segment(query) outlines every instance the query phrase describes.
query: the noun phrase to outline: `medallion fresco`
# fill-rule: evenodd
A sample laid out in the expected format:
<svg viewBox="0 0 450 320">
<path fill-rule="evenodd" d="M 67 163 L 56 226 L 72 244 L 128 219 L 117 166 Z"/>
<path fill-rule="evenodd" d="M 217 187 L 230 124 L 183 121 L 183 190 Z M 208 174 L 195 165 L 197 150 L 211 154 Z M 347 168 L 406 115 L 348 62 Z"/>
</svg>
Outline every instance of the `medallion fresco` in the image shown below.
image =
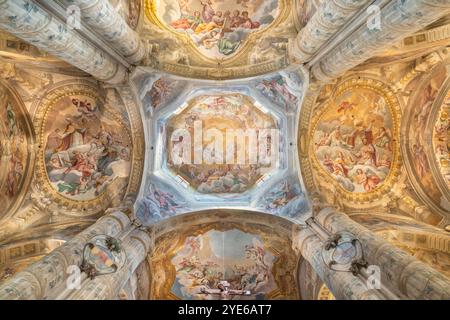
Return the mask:
<svg viewBox="0 0 450 320">
<path fill-rule="evenodd" d="M 240 149 L 234 146 L 232 150 L 225 150 L 230 144 L 220 150 L 217 146 L 216 136 L 209 139 L 203 138 L 201 147 L 204 161 L 200 164 L 195 164 L 194 160 L 187 163 L 173 157 L 184 154 L 182 147 L 184 143 L 182 138 L 171 140 L 172 133 L 187 130 L 191 138 L 196 134 L 194 128 L 196 122 L 201 124 L 203 134 L 209 130 L 214 130 L 222 136 L 223 141 L 220 145 L 224 147 L 228 130 L 241 130 L 245 133 L 247 129 L 277 129 L 278 124 L 272 117 L 258 109 L 250 98 L 239 94 L 216 95 L 206 95 L 198 97 L 189 102 L 189 106 L 182 112 L 168 121 L 167 128 L 167 148 L 168 168 L 176 175 L 181 176 L 196 191 L 203 194 L 240 194 L 250 189 L 267 172 L 271 169 L 272 164 L 264 164 L 259 162 L 253 163 L 249 162 L 250 157 L 247 138 L 245 150 L 245 162 L 238 162 Z M 195 152 L 195 142 L 192 138 L 191 149 L 192 160 Z M 234 161 L 227 162 L 228 151 L 234 155 Z M 268 135 L 268 146 L 272 137 Z"/>
<path fill-rule="evenodd" d="M 197 49 L 208 58 L 223 59 L 234 55 L 246 42 L 250 34 L 265 29 L 278 17 L 280 10 L 278 0 L 163 0 L 150 0 L 152 13 L 165 27 L 181 35 L 186 35 Z"/>
<path fill-rule="evenodd" d="M 11 211 L 17 202 L 27 176 L 27 170 L 31 156 L 28 151 L 29 142 L 31 135 L 25 114 L 23 113 L 19 103 L 8 89 L 0 83 L 0 179 L 0 213 L 0 217 L 4 214 Z"/>
<path fill-rule="evenodd" d="M 322 170 L 337 183 L 345 191 L 358 194 L 369 193 L 380 188 L 386 181 L 397 158 L 397 150 L 396 137 L 398 133 L 396 116 L 398 102 L 390 91 L 379 83 L 369 81 L 364 84 L 360 81 L 360 84 L 348 82 L 344 84 L 336 91 L 334 96 L 326 106 L 325 110 L 316 124 L 313 140 L 313 147 L 316 159 Z M 372 82 L 376 85 L 366 85 Z"/>
<path fill-rule="evenodd" d="M 217 289 L 219 282 L 225 280 L 229 282 L 233 290 L 249 290 L 253 294 L 247 297 L 237 296 L 233 299 L 265 299 L 270 292 L 276 290 L 277 286 L 273 274 L 273 266 L 277 259 L 276 255 L 267 248 L 259 236 L 244 232 L 236 229 L 225 231 L 211 230 L 201 235 L 188 237 L 171 261 L 176 270 L 176 279 L 170 291 L 179 298 L 187 300 L 218 300 L 218 296 L 201 294 L 201 288 Z"/>
<path fill-rule="evenodd" d="M 57 194 L 73 201 L 91 201 L 104 195 L 111 198 L 121 193 L 128 183 L 131 167 L 132 146 L 131 137 L 126 125 L 99 96 L 97 88 L 84 87 L 77 90 L 80 86 L 69 86 L 60 90 L 56 90 L 48 94 L 49 100 L 43 101 L 47 106 L 41 134 L 42 143 L 44 147 L 42 159 L 45 163 L 45 171 L 48 181 Z"/>
</svg>

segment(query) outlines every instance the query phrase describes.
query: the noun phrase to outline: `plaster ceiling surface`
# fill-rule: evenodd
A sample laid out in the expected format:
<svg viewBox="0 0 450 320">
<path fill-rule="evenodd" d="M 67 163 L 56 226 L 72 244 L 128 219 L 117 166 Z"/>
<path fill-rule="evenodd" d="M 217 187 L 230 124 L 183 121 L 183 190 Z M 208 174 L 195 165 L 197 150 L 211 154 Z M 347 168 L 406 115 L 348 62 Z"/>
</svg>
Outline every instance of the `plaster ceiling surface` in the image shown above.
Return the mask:
<svg viewBox="0 0 450 320">
<path fill-rule="evenodd" d="M 145 68 L 138 68 L 133 75 L 133 83 L 141 101 L 146 132 L 146 153 L 145 176 L 135 209 L 137 217 L 146 225 L 180 214 L 214 208 L 244 209 L 272 214 L 301 222 L 309 215 L 309 204 L 300 175 L 296 141 L 300 108 L 307 82 L 303 68 L 296 67 L 283 70 L 269 75 L 241 80 L 219 81 L 194 80 L 161 73 Z"/>
</svg>

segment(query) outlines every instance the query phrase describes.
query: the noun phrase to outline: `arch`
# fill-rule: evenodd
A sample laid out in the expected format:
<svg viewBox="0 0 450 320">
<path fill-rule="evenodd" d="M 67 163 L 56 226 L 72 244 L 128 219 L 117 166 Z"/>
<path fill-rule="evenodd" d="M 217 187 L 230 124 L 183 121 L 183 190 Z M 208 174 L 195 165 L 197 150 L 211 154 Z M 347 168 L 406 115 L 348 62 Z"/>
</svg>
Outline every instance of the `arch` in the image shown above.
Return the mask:
<svg viewBox="0 0 450 320">
<path fill-rule="evenodd" d="M 10 217 L 21 207 L 33 177 L 35 158 L 35 133 L 30 116 L 19 94 L 7 81 L 0 79 L 0 86 L 4 91 L 5 101 L 4 110 L 0 110 L 0 163 L 3 168 L 0 171 L 0 201 L 5 204 L 4 209 L 0 209 L 0 220 Z"/>
</svg>

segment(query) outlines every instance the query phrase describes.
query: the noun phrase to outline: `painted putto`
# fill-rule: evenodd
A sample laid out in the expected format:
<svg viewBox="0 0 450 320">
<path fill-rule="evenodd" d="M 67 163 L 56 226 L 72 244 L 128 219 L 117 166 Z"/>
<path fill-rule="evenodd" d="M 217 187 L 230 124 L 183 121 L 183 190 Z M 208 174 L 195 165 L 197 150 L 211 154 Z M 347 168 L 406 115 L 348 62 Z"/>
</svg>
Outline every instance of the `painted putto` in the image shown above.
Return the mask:
<svg viewBox="0 0 450 320">
<path fill-rule="evenodd" d="M 80 94 L 64 96 L 55 102 L 48 114 L 45 126 L 45 161 L 48 178 L 53 188 L 61 195 L 72 200 L 83 201 L 91 200 L 101 195 L 113 185 L 119 189 L 126 185 L 130 172 L 131 140 L 127 131 L 123 126 L 105 107 L 99 100 L 94 99 L 90 96 Z"/>
<path fill-rule="evenodd" d="M 282 107 L 285 112 L 296 112 L 299 106 L 301 97 L 303 96 L 303 81 L 300 75 L 294 71 L 282 71 L 277 74 L 270 77 L 263 78 L 257 81 L 256 88 L 265 96 L 278 106 Z"/>
<path fill-rule="evenodd" d="M 355 88 L 344 92 L 333 100 L 328 106 L 327 110 L 321 117 L 317 124 L 314 139 L 314 149 L 316 157 L 321 167 L 347 191 L 357 193 L 366 193 L 377 189 L 388 177 L 393 162 L 393 120 L 387 97 L 380 92 L 367 88 Z"/>
<path fill-rule="evenodd" d="M 168 27 L 177 32 L 186 34 L 190 37 L 197 48 L 205 55 L 210 58 L 217 58 L 222 59 L 231 56 L 237 52 L 239 48 L 243 46 L 249 34 L 267 27 L 275 20 L 279 13 L 279 7 L 278 0 L 226 0 L 159 0 L 154 2 L 155 14 Z"/>
<path fill-rule="evenodd" d="M 260 110 L 252 99 L 240 94 L 212 94 L 194 98 L 182 112 L 168 121 L 166 132 L 167 136 L 167 167 L 176 175 L 180 177 L 199 193 L 208 194 L 239 194 L 248 190 L 253 186 L 268 172 L 277 166 L 276 160 L 279 153 L 279 145 L 278 124 L 274 118 Z M 264 151 L 264 161 L 261 155 L 260 150 Z M 238 144 L 234 142 L 243 139 Z"/>
<path fill-rule="evenodd" d="M 235 229 L 227 231 L 212 230 L 199 236 L 188 237 L 183 246 L 171 261 L 176 270 L 176 276 L 171 292 L 183 300 L 216 300 L 220 297 L 201 293 L 203 289 L 216 289 L 220 281 L 228 281 L 234 290 L 250 290 L 251 296 L 234 296 L 233 299 L 264 299 L 277 288 L 272 269 L 277 258 L 264 244 L 258 236 Z"/>
<path fill-rule="evenodd" d="M 294 176 L 289 178 L 285 179 L 278 183 L 273 187 L 268 190 L 260 201 L 258 207 L 261 211 L 283 217 L 292 219 L 301 218 L 309 209 L 307 197 L 298 181 Z"/>
<path fill-rule="evenodd" d="M 147 186 L 145 194 L 139 202 L 136 212 L 136 217 L 146 226 L 182 213 L 189 211 L 190 209 L 186 202 L 183 199 L 181 195 L 172 188 L 163 183 L 159 183 L 155 178 L 152 179 L 153 183 Z"/>
</svg>

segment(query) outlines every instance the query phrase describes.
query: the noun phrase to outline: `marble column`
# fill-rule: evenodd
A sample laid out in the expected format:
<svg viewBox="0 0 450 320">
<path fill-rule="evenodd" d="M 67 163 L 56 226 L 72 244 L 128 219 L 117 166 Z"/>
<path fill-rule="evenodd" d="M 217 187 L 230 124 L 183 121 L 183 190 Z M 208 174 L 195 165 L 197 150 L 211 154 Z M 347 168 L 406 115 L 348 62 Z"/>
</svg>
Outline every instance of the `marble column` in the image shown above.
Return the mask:
<svg viewBox="0 0 450 320">
<path fill-rule="evenodd" d="M 86 279 L 78 290 L 75 290 L 64 299 L 73 300 L 109 300 L 114 299 L 118 296 L 119 292 L 127 283 L 133 275 L 137 268 L 146 257 L 151 245 L 151 240 L 149 236 L 146 232 L 139 230 L 135 230 L 125 238 L 121 250 L 125 251 L 126 260 L 125 264 L 116 272 L 112 274 L 99 276 L 92 280 L 90 279 Z"/>
<path fill-rule="evenodd" d="M 368 288 L 366 283 L 360 278 L 355 276 L 349 272 L 345 272 L 335 271 L 329 268 L 325 263 L 322 257 L 322 251 L 324 247 L 324 243 L 317 234 L 317 233 L 308 227 L 304 227 L 294 234 L 293 241 L 293 246 L 295 251 L 300 252 L 303 257 L 307 260 L 320 278 L 327 286 L 338 300 L 378 300 L 382 299 L 382 295 L 376 290 Z"/>
<path fill-rule="evenodd" d="M 365 259 L 370 265 L 374 265 L 379 267 L 381 272 L 381 282 L 393 293 L 409 299 L 450 299 L 450 280 L 440 273 L 398 248 L 392 245 L 359 224 L 350 219 L 346 214 L 335 211 L 336 209 L 329 207 L 321 210 L 314 219 L 330 233 L 348 232 L 352 234 L 360 241 Z"/>
<path fill-rule="evenodd" d="M 96 235 L 102 234 L 114 237 L 118 235 L 130 226 L 131 222 L 127 215 L 121 212 L 116 211 L 99 219 L 97 222 L 51 253 L 39 261 L 35 263 L 5 282 L 0 287 L 0 300 L 34 300 L 51 299 L 57 296 L 66 289 L 66 281 L 70 275 L 67 272 L 69 266 L 79 266 L 82 261 L 82 255 L 84 247 L 87 241 Z"/>
<path fill-rule="evenodd" d="M 372 0 L 331 0 L 329 1 L 323 1 L 317 11 L 312 17 L 305 27 L 299 33 L 294 41 L 290 44 L 290 54 L 302 63 L 307 62 L 311 56 L 318 52 L 321 47 L 336 34 L 346 23 L 350 21 L 353 16 Z"/>
<path fill-rule="evenodd" d="M 126 60 L 132 64 L 135 64 L 139 62 L 144 58 L 145 52 L 145 47 L 140 39 L 139 34 L 129 27 L 124 19 L 115 9 L 110 3 L 109 0 L 65 0 L 63 1 L 67 6 L 74 5 L 80 8 L 82 19 L 95 31 L 114 46 L 120 54 L 122 54 Z"/>
<path fill-rule="evenodd" d="M 418 31 L 444 16 L 450 14 L 450 1 L 446 0 L 393 0 L 386 5 L 381 11 L 381 24 L 379 29 L 374 28 L 364 24 L 312 66 L 313 75 L 320 81 L 328 82 L 340 76 L 347 71 L 382 52 L 386 50 L 406 37 Z"/>
<path fill-rule="evenodd" d="M 49 53 L 84 71 L 98 79 L 113 84 L 118 84 L 124 82 L 127 78 L 127 69 L 102 50 L 96 47 L 82 37 L 79 33 L 74 30 L 69 28 L 64 22 L 53 16 L 42 8 L 35 1 L 29 0 L 0 0 L 0 28 L 9 32 L 19 38 L 35 46 L 41 50 Z"/>
</svg>

